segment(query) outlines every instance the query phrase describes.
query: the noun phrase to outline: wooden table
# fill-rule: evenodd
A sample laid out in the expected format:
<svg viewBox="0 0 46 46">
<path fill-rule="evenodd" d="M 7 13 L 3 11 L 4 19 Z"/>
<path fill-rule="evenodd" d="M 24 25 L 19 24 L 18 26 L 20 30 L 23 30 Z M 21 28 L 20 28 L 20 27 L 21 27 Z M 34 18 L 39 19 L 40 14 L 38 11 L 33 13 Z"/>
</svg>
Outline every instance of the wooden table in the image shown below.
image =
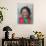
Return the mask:
<svg viewBox="0 0 46 46">
<path fill-rule="evenodd" d="M 21 39 L 2 39 L 2 46 L 4 46 L 4 43 L 5 41 L 11 41 L 11 44 L 12 44 L 12 41 L 16 41 L 16 44 L 17 44 L 17 42 L 20 44 L 18 46 L 38 46 L 36 44 L 39 44 L 37 42 L 40 41 L 40 40 L 43 41 L 41 42 L 42 43 L 42 46 L 44 46 L 44 38 L 43 39 L 24 39 L 24 38 L 21 38 Z M 34 42 L 34 43 L 31 42 Z M 36 43 L 34 44 L 34 43 Z M 38 45 L 39 46 L 39 45 Z"/>
</svg>

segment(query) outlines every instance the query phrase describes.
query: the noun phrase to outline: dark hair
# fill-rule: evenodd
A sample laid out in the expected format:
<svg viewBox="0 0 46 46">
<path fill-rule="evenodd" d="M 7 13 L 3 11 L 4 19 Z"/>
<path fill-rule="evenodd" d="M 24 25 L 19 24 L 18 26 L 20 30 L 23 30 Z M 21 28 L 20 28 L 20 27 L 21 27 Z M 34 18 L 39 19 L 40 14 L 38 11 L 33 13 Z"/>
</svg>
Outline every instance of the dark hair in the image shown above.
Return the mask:
<svg viewBox="0 0 46 46">
<path fill-rule="evenodd" d="M 27 7 L 23 7 L 20 12 L 21 14 L 24 8 L 25 9 L 28 11 L 30 17 L 31 13 L 31 12 L 29 8 Z"/>
</svg>

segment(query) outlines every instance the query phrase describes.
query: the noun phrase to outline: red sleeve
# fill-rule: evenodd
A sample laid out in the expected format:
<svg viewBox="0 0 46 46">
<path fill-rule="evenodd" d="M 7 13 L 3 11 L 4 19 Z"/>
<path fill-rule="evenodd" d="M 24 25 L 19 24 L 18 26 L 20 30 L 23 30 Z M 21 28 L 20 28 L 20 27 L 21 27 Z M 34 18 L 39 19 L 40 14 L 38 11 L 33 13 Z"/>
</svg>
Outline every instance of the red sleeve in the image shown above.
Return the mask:
<svg viewBox="0 0 46 46">
<path fill-rule="evenodd" d="M 24 23 L 24 19 L 21 17 L 19 17 L 19 24 L 23 24 Z"/>
<path fill-rule="evenodd" d="M 30 25 L 31 22 L 31 18 L 28 18 L 28 22 Z"/>
</svg>

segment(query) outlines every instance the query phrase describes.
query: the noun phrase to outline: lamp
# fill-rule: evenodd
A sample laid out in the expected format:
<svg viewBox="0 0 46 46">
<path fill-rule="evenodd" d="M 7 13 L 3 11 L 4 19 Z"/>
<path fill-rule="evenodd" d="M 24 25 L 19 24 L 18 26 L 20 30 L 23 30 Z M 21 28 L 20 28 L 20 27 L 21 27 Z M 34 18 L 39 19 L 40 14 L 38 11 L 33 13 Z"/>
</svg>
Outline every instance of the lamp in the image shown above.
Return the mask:
<svg viewBox="0 0 46 46">
<path fill-rule="evenodd" d="M 12 31 L 12 29 L 8 26 L 7 26 L 3 28 L 3 31 L 6 31 L 5 34 L 5 39 L 9 39 L 9 32 L 8 31 Z"/>
</svg>

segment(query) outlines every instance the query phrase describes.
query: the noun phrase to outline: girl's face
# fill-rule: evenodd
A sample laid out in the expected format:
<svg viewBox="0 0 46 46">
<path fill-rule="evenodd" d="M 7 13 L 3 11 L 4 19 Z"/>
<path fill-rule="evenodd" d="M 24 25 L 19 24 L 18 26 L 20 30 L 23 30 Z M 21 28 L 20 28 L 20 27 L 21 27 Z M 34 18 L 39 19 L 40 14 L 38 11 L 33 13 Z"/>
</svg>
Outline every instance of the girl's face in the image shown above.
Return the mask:
<svg viewBox="0 0 46 46">
<path fill-rule="evenodd" d="M 28 9 L 23 9 L 22 12 L 22 16 L 27 18 L 29 15 L 29 14 L 27 10 Z"/>
</svg>

